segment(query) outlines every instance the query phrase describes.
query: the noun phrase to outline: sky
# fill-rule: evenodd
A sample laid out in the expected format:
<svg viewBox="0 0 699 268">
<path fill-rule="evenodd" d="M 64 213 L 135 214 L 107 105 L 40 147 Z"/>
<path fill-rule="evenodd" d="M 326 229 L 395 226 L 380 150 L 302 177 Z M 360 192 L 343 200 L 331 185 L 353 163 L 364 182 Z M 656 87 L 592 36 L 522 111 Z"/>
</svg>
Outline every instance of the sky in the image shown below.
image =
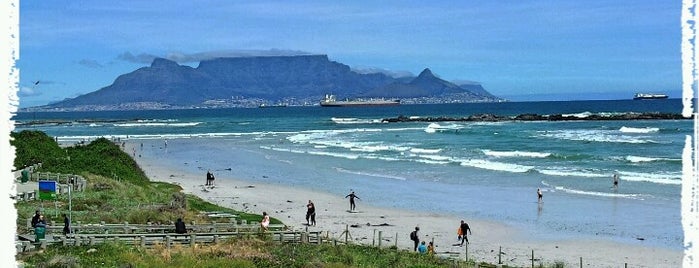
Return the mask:
<svg viewBox="0 0 699 268">
<path fill-rule="evenodd" d="M 425 67 L 446 81 L 477 81 L 492 94 L 514 101 L 553 100 L 630 99 L 635 92 L 664 93 L 673 98 L 681 98 L 681 0 L 598 0 L 576 1 L 563 0 L 505 1 L 268 1 L 104 1 L 58 0 L 34 1 L 22 0 L 19 7 L 19 58 L 16 63 L 20 73 L 20 107 L 43 105 L 95 91 L 111 84 L 118 76 L 149 65 L 154 57 L 165 57 L 196 68 L 201 59 L 224 56 L 259 55 L 324 54 L 333 60 L 359 70 L 377 69 L 389 72 L 419 74 Z"/>
</svg>

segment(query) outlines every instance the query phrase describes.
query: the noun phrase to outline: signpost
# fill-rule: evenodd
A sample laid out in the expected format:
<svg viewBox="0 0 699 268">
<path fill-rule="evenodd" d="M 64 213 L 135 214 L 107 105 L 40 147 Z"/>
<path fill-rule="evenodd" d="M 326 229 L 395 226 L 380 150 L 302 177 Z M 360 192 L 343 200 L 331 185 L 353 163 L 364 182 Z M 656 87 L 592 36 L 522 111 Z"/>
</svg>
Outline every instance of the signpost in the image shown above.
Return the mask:
<svg viewBox="0 0 699 268">
<path fill-rule="evenodd" d="M 57 184 L 56 181 L 39 181 L 39 199 L 42 200 L 56 200 L 57 196 L 56 192 L 56 188 Z"/>
</svg>

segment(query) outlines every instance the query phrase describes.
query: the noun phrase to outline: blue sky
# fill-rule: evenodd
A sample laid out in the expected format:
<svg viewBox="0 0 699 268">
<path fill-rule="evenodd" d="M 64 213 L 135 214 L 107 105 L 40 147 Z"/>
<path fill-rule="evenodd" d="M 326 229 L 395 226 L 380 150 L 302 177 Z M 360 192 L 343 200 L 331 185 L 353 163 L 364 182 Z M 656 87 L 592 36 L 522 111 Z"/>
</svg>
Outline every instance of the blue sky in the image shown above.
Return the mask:
<svg viewBox="0 0 699 268">
<path fill-rule="evenodd" d="M 176 59 L 182 64 L 197 66 L 199 59 L 207 57 L 258 54 L 280 54 L 301 52 L 328 55 L 330 59 L 358 69 L 377 68 L 393 72 L 409 72 L 415 75 L 429 67 L 437 76 L 450 81 L 478 81 L 492 94 L 514 100 L 628 99 L 637 91 L 666 93 L 673 97 L 681 97 L 681 1 L 677 0 L 500 1 L 138 1 L 20 1 L 20 57 L 16 64 L 20 69 L 20 107 L 41 105 L 95 91 L 110 84 L 120 75 L 148 65 L 153 56 Z"/>
</svg>

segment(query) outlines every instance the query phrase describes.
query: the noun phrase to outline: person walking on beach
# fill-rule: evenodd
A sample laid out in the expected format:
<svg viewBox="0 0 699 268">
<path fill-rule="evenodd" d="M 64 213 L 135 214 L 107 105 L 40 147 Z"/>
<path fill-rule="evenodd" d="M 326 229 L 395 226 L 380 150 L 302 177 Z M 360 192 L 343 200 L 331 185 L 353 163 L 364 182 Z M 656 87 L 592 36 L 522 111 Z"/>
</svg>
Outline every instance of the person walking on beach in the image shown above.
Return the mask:
<svg viewBox="0 0 699 268">
<path fill-rule="evenodd" d="M 206 181 L 205 185 L 207 186 L 211 185 L 212 178 L 213 176 L 209 169 L 206 174 Z"/>
<path fill-rule="evenodd" d="M 613 176 L 613 187 L 615 191 L 616 189 L 617 191 L 619 182 L 619 178 L 618 174 L 615 173 Z"/>
<path fill-rule="evenodd" d="M 263 212 L 263 218 L 260 224 L 264 232 L 268 231 L 268 229 L 270 222 L 270 218 L 267 212 Z"/>
<path fill-rule="evenodd" d="M 316 213 L 315 211 L 315 207 L 312 201 L 310 200 L 309 200 L 307 205 L 307 211 L 306 216 L 307 224 L 305 225 L 311 225 L 315 226 L 316 224 L 315 217 Z M 310 223 L 309 221 L 310 218 Z"/>
<path fill-rule="evenodd" d="M 543 196 L 542 192 L 540 188 L 538 188 L 537 191 L 538 198 L 538 202 L 542 202 L 543 200 Z"/>
<path fill-rule="evenodd" d="M 345 197 L 345 198 L 349 197 L 350 207 L 350 211 L 354 211 L 356 206 L 355 203 L 355 198 L 358 199 L 360 199 L 355 193 L 353 190 L 351 193 L 346 196 Z"/>
<path fill-rule="evenodd" d="M 468 244 L 469 242 L 467 236 L 467 232 L 470 234 L 472 234 L 469 225 L 463 220 L 461 220 L 461 223 L 459 228 L 461 229 L 462 237 L 462 238 L 460 246 L 463 246 L 464 242 L 464 241 Z"/>
<path fill-rule="evenodd" d="M 418 231 L 420 230 L 419 227 L 415 227 L 415 230 L 410 233 L 410 238 L 414 243 L 414 251 L 417 251 L 418 246 L 419 242 L 419 236 Z"/>
</svg>

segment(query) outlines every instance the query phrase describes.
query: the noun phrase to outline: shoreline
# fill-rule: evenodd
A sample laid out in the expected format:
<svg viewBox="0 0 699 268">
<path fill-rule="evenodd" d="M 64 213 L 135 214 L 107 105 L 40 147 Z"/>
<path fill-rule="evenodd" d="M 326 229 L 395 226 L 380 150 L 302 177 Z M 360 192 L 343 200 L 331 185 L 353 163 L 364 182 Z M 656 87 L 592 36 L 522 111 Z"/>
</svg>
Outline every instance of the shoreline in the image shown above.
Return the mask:
<svg viewBox="0 0 699 268">
<path fill-rule="evenodd" d="M 408 235 L 416 225 L 420 227 L 420 239 L 428 242 L 434 240 L 437 252 L 458 254 L 463 259 L 467 247 L 456 246 L 456 229 L 461 219 L 454 216 L 373 206 L 358 200 L 356 213 L 348 213 L 349 202 L 345 197 L 304 188 L 252 182 L 235 178 L 217 176 L 214 188 L 204 191 L 205 174 L 194 174 L 181 168 L 158 163 L 156 157 L 145 154 L 133 158 L 151 180 L 179 184 L 185 192 L 196 195 L 207 201 L 236 210 L 259 214 L 265 211 L 294 229 L 305 229 L 327 232 L 332 238 L 345 239 L 341 235 L 347 226 L 358 226 L 349 228 L 352 241 L 366 245 L 378 244 L 378 232 L 382 232 L 382 247 L 392 246 L 397 243 L 399 249 L 413 249 Z M 569 265 L 579 265 L 580 257 L 588 267 L 620 267 L 627 263 L 634 267 L 680 267 L 682 262 L 682 251 L 646 246 L 638 246 L 600 239 L 568 239 L 531 241 L 531 235 L 526 235 L 524 231 L 498 222 L 470 218 L 465 219 L 473 231 L 473 235 L 469 236 L 468 255 L 470 259 L 498 264 L 498 250 L 502 247 L 504 265 L 530 266 L 532 249 L 536 259 L 540 259 L 545 263 L 564 262 Z M 313 199 L 317 213 L 317 226 L 305 227 L 306 202 Z M 124 151 L 128 153 L 137 149 L 136 144 L 127 141 Z"/>
</svg>

